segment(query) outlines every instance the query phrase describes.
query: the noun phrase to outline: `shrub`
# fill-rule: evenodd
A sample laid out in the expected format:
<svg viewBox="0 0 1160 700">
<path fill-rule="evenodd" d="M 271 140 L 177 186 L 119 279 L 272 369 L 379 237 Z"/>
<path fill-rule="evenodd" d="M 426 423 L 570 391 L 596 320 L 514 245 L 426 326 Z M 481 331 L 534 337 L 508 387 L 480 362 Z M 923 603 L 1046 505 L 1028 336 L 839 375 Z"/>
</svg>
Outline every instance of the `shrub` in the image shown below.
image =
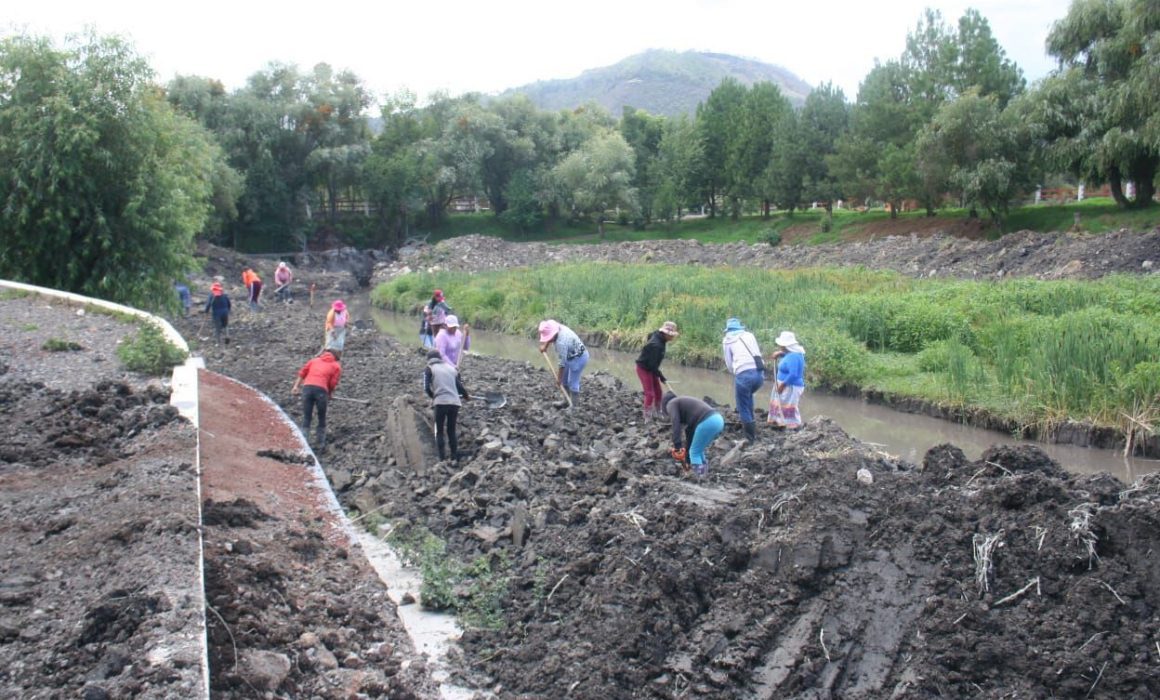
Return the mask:
<svg viewBox="0 0 1160 700">
<path fill-rule="evenodd" d="M 807 367 L 809 375 L 825 385 L 836 387 L 861 384 L 867 376 L 870 364 L 869 350 L 841 330 L 832 328 L 814 328 L 800 334 L 799 338 L 807 350 Z"/>
<path fill-rule="evenodd" d="M 919 368 L 923 371 L 930 372 L 946 372 L 950 364 L 950 351 L 947 341 L 937 341 L 927 345 L 924 349 L 917 354 L 917 360 Z"/>
<path fill-rule="evenodd" d="M 55 338 L 50 338 L 41 345 L 42 349 L 49 352 L 60 352 L 79 351 L 85 348 L 76 342 L 63 340 Z"/>
<path fill-rule="evenodd" d="M 782 236 L 779 231 L 772 229 L 764 229 L 759 236 L 759 239 L 767 243 L 772 247 L 778 246 L 782 240 Z"/>
<path fill-rule="evenodd" d="M 162 376 L 174 366 L 183 362 L 187 358 L 187 353 L 168 341 L 158 326 L 150 322 L 142 322 L 139 327 L 137 334 L 129 341 L 118 346 L 116 351 L 119 358 L 128 370 L 158 376 Z"/>
</svg>

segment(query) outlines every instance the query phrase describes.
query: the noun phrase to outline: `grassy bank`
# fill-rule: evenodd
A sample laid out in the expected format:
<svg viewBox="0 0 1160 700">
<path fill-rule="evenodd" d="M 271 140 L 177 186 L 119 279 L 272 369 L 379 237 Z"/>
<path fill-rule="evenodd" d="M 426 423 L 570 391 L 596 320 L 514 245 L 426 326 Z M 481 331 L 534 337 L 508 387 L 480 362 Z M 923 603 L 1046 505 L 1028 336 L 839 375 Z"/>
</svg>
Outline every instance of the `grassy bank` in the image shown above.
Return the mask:
<svg viewBox="0 0 1160 700">
<path fill-rule="evenodd" d="M 1160 277 L 1109 277 L 1095 282 L 1017 280 L 997 282 L 918 280 L 893 273 L 855 269 L 824 269 L 789 271 L 587 263 L 463 276 L 408 275 L 380 287 L 371 295 L 376 304 L 408 313 L 420 308 L 431 288 L 441 287 L 462 318 L 480 326 L 529 336 L 542 318 L 553 317 L 581 332 L 600 335 L 612 346 L 634 349 L 666 319 L 678 322 L 683 335 L 669 350 L 670 359 L 713 367 L 721 364 L 719 345 L 725 318 L 736 315 L 754 331 L 767 356 L 778 331 L 793 329 L 806 347 L 811 382 L 818 386 L 860 386 L 938 402 L 980 407 L 1028 426 L 1072 418 L 1125 429 L 1134 421 L 1160 426 Z"/>
<path fill-rule="evenodd" d="M 765 241 L 771 236 L 787 236 L 792 229 L 797 235 L 796 240 L 809 244 L 832 243 L 864 236 L 866 227 L 897 229 L 894 233 L 905 234 L 914 229 L 924 230 L 929 221 L 923 212 L 904 212 L 892 221 L 887 211 L 879 209 L 862 212 L 847 209 L 835 210 L 829 231 L 823 231 L 824 209 L 812 209 L 793 213 L 776 212 L 766 219 L 758 215 L 746 215 L 734 220 L 727 216 L 689 218 L 677 223 L 655 222 L 643 228 L 611 222 L 606 223 L 606 242 L 666 239 L 696 239 L 706 243 L 741 241 L 753 243 Z M 1125 228 L 1142 232 L 1160 225 L 1160 206 L 1139 210 L 1122 210 L 1109 198 L 1089 198 L 1082 202 L 1030 205 L 1013 208 L 999 228 L 986 224 L 984 235 L 998 237 L 1004 233 L 1023 230 L 1047 232 L 1072 230 L 1079 214 L 1079 231 L 1096 234 Z M 488 212 L 476 214 L 455 214 L 429 237 L 430 242 L 473 233 L 494 236 L 514 241 L 553 241 L 578 244 L 599 242 L 594 222 L 557 223 L 553 228 L 528 233 L 515 231 Z M 937 211 L 938 218 L 949 223 L 967 220 L 969 211 L 959 208 L 944 208 Z"/>
</svg>

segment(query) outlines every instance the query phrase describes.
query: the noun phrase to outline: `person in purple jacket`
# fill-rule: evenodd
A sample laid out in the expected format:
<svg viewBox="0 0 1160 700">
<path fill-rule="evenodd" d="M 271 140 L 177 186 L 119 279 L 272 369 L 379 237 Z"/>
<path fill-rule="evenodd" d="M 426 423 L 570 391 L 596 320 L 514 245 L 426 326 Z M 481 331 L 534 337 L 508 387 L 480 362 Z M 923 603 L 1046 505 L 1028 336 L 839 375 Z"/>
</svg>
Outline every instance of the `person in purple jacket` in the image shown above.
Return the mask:
<svg viewBox="0 0 1160 700">
<path fill-rule="evenodd" d="M 462 354 L 470 349 L 469 327 L 465 326 L 461 333 L 457 316 L 453 315 L 447 315 L 444 320 L 443 326 L 435 336 L 435 348 L 446 363 L 458 369 Z"/>
</svg>

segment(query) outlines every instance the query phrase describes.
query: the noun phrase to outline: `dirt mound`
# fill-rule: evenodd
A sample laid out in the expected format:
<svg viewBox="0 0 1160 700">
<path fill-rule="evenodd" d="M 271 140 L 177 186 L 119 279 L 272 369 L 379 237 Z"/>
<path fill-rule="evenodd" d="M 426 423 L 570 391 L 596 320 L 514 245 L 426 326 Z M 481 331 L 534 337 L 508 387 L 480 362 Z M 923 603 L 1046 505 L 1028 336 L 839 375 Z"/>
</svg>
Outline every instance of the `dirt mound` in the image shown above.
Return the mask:
<svg viewBox="0 0 1160 700">
<path fill-rule="evenodd" d="M 684 477 L 667 455 L 668 427 L 639 420 L 639 391 L 599 372 L 585 377 L 580 405 L 571 412 L 554 407 L 558 394 L 546 370 L 532 365 L 470 355 L 462 367 L 469 391 L 502 391 L 509 403 L 497 411 L 475 402 L 461 413 L 462 464 L 431 461 L 426 410 L 419 398 L 423 353 L 381 337 L 367 323 L 349 333 L 339 394 L 369 403 L 331 403 L 329 449 L 320 458 L 345 507 L 423 526 L 446 542 L 450 556 L 477 564 L 477 582 L 495 592 L 485 623 L 464 633 L 462 680 L 505 697 L 954 697 L 984 695 L 1125 697 L 1160 695 L 1154 643 L 1159 637 L 1160 476 L 1128 487 L 1107 476 L 1072 477 L 1033 446 L 993 449 L 974 462 L 950 445 L 933 449 L 919 466 L 899 461 L 851 438 L 824 417 L 791 434 L 761 428 L 758 445 L 742 447 L 735 415 L 726 410 L 727 428 L 710 453 L 711 475 L 701 482 Z M 294 371 L 316 351 L 320 315 L 289 307 L 235 327 L 235 345 L 208 353 L 209 366 L 262 389 L 297 417 L 300 409 L 286 392 Z M 238 609 L 237 614 L 275 614 L 275 600 L 261 600 Z M 860 469 L 873 475 L 869 485 L 855 477 Z M 455 595 L 469 602 L 466 582 Z"/>
<path fill-rule="evenodd" d="M 0 695 L 6 697 L 135 697 L 148 698 L 195 697 L 201 688 L 201 625 L 196 586 L 198 566 L 196 479 L 191 461 L 196 441 L 191 428 L 166 402 L 169 394 L 157 388 L 137 391 L 121 381 L 103 381 L 84 391 L 63 392 L 8 376 L 0 385 L 0 427 L 5 435 L 0 459 L 0 588 Z"/>
<path fill-rule="evenodd" d="M 1014 275 L 1051 279 L 1091 279 L 1114 273 L 1147 274 L 1160 268 L 1160 229 L 1139 233 L 1123 231 L 1101 235 L 1019 232 L 993 240 L 981 240 L 976 233 L 949 225 L 920 229 L 906 235 L 886 235 L 849 242 L 821 245 L 707 244 L 692 240 L 663 240 L 585 245 L 554 245 L 542 243 L 509 243 L 497 238 L 474 235 L 460 237 L 409 250 L 398 261 L 377 265 L 373 280 L 376 284 L 408 270 L 482 271 L 572 261 L 646 262 L 676 264 L 755 266 L 770 270 L 834 266 L 852 266 L 894 270 L 911 276 L 996 279 Z"/>
</svg>

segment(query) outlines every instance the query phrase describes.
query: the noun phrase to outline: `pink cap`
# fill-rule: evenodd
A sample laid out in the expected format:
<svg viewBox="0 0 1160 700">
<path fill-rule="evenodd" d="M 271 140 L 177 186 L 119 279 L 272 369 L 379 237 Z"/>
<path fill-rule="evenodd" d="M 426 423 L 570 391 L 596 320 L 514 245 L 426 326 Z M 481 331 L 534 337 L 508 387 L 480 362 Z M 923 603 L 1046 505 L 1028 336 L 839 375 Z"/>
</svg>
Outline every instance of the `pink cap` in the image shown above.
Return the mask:
<svg viewBox="0 0 1160 700">
<path fill-rule="evenodd" d="M 345 310 L 346 306 L 343 300 L 336 300 L 332 306 L 335 311 L 341 312 Z"/>
<path fill-rule="evenodd" d="M 545 343 L 549 341 L 558 334 L 561 326 L 556 320 L 545 320 L 539 324 L 539 339 L 541 343 Z"/>
</svg>

